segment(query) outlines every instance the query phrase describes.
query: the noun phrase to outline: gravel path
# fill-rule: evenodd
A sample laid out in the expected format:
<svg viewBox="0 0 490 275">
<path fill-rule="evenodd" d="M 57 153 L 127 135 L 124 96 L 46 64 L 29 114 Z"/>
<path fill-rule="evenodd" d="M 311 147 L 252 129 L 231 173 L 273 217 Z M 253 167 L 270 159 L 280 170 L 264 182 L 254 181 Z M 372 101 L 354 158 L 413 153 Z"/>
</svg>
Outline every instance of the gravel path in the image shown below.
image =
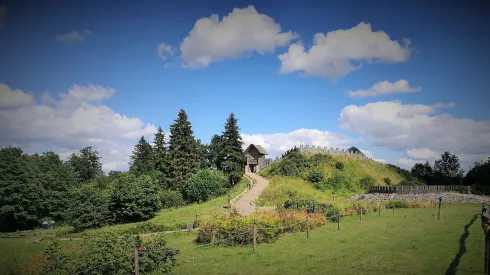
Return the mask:
<svg viewBox="0 0 490 275">
<path fill-rule="evenodd" d="M 246 175 L 250 178 L 255 179 L 256 183 L 251 189 L 251 190 L 242 196 L 233 206 L 237 211 L 239 215 L 243 216 L 247 216 L 255 211 L 260 210 L 266 210 L 275 208 L 273 207 L 256 207 L 251 203 L 258 198 L 263 190 L 268 186 L 269 182 L 265 179 L 256 174 L 247 172 Z"/>
<path fill-rule="evenodd" d="M 486 196 L 473 195 L 469 194 L 450 193 L 438 194 L 434 193 L 420 194 L 392 194 L 374 193 L 372 194 L 368 194 L 352 196 L 350 199 L 356 201 L 375 201 L 396 200 L 412 202 L 423 202 L 432 201 L 437 202 L 442 195 L 442 201 L 449 203 L 490 203 L 490 197 Z"/>
</svg>

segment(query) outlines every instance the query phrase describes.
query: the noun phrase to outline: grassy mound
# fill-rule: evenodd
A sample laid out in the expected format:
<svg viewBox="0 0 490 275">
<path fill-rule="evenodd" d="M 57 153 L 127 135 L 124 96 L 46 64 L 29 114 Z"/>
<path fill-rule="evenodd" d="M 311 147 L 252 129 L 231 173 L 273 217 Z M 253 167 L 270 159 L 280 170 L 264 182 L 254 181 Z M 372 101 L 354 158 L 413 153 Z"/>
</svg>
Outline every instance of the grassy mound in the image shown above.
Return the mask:
<svg viewBox="0 0 490 275">
<path fill-rule="evenodd" d="M 280 161 L 272 164 L 259 173 L 263 176 L 270 179 L 270 184 L 262 193 L 257 203 L 261 205 L 274 206 L 281 205 L 288 200 L 304 199 L 327 203 L 334 201 L 334 196 L 340 198 L 355 194 L 363 193 L 371 186 L 377 186 L 407 184 L 420 184 L 408 173 L 400 173 L 401 169 L 395 166 L 382 164 L 374 161 L 355 159 L 344 156 L 336 156 L 321 154 L 302 154 L 293 152 Z"/>
</svg>

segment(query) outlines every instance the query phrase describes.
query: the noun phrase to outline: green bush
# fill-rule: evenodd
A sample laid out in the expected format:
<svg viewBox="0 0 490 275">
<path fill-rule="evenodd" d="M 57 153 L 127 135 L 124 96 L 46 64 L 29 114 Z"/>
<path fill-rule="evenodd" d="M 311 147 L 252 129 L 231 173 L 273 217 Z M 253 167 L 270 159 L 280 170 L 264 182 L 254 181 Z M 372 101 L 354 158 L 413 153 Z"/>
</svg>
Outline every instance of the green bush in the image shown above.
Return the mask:
<svg viewBox="0 0 490 275">
<path fill-rule="evenodd" d="M 45 258 L 42 268 L 42 274 L 75 274 L 80 271 L 88 269 L 95 266 L 101 266 L 96 269 L 92 270 L 90 274 L 130 274 L 134 273 L 134 257 L 133 255 L 134 247 L 143 246 L 145 250 L 140 252 L 139 263 L 140 271 L 147 273 L 159 270 L 166 272 L 170 272 L 175 263 L 175 256 L 180 252 L 166 246 L 166 242 L 161 234 L 156 236 L 146 243 L 142 242 L 139 238 L 128 235 L 120 236 L 113 232 L 105 232 L 90 236 L 71 248 L 63 248 L 56 239 L 52 240 L 46 249 L 44 254 Z"/>
<path fill-rule="evenodd" d="M 365 190 L 369 189 L 369 187 L 377 185 L 376 184 L 376 180 L 375 182 L 374 178 L 368 176 L 361 179 L 359 183 L 361 188 Z"/>
<path fill-rule="evenodd" d="M 305 170 L 309 167 L 309 163 L 307 158 L 302 154 L 298 152 L 291 152 L 278 163 L 274 163 L 265 170 L 261 175 L 268 176 L 285 176 L 298 177 L 302 177 Z"/>
<path fill-rule="evenodd" d="M 114 223 L 137 222 L 147 220 L 153 217 L 157 211 L 161 209 L 160 200 L 158 194 L 158 182 L 147 175 L 142 175 L 138 177 L 130 173 L 125 173 L 116 180 L 112 189 L 110 201 L 109 209 L 112 214 Z"/>
<path fill-rule="evenodd" d="M 197 202 L 204 202 L 212 198 L 218 197 L 226 193 L 227 179 L 221 172 L 213 171 L 207 169 L 201 170 L 191 176 L 184 187 L 183 192 L 184 196 L 188 202 L 192 203 Z"/>
<path fill-rule="evenodd" d="M 396 208 L 409 208 L 409 203 L 406 201 L 389 201 L 385 202 L 385 207 L 388 208 L 393 208 L 393 205 Z"/>
<path fill-rule="evenodd" d="M 88 183 L 90 184 L 85 184 L 80 188 L 73 189 L 71 195 L 72 199 L 67 211 L 67 218 L 70 224 L 78 231 L 89 228 L 95 228 L 110 224 L 111 220 L 109 209 L 109 204 L 110 194 L 107 190 L 103 190 L 97 187 L 96 183 Z"/>
<path fill-rule="evenodd" d="M 321 165 L 322 164 L 326 164 L 330 161 L 331 157 L 329 155 L 323 154 L 314 154 L 310 159 L 311 164 L 316 167 Z"/>
<path fill-rule="evenodd" d="M 305 210 L 309 213 L 320 213 L 324 214 L 327 219 L 332 221 L 336 221 L 337 217 L 338 209 L 332 205 L 320 203 L 312 199 L 307 200 L 289 200 L 285 202 L 282 208 L 288 210 Z"/>
<path fill-rule="evenodd" d="M 391 179 L 387 177 L 384 177 L 383 180 L 386 185 L 391 185 Z"/>
<path fill-rule="evenodd" d="M 341 162 L 336 162 L 335 166 L 336 168 L 337 169 L 341 171 L 345 170 L 344 169 L 344 164 Z"/>
<path fill-rule="evenodd" d="M 171 208 L 175 208 L 183 206 L 186 204 L 184 199 L 182 193 L 179 191 L 168 189 L 164 189 L 159 192 L 159 196 L 161 203 L 162 208 L 164 209 Z"/>
<path fill-rule="evenodd" d="M 307 180 L 312 183 L 316 183 L 321 181 L 324 180 L 324 175 L 323 171 L 319 170 L 313 170 L 309 172 L 307 176 Z"/>
</svg>

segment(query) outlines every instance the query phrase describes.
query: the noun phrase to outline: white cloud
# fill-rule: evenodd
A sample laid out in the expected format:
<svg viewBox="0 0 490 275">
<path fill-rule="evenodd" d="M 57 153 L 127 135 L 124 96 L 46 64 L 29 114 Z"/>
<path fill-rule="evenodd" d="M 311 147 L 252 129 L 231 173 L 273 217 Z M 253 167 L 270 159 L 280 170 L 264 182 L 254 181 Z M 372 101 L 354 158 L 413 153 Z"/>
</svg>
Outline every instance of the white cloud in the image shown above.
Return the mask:
<svg viewBox="0 0 490 275">
<path fill-rule="evenodd" d="M 145 124 L 138 118 L 121 115 L 105 105 L 94 105 L 94 102 L 99 102 L 110 97 L 115 93 L 114 89 L 93 85 L 84 86 L 74 85 L 67 92 L 60 94 L 60 100 L 54 102 L 53 106 L 48 106 L 37 103 L 31 104 L 16 104 L 15 108 L 0 110 L 0 128 L 2 132 L 0 139 L 0 146 L 17 145 L 29 152 L 39 152 L 47 149 L 68 154 L 77 151 L 86 146 L 91 146 L 101 154 L 103 164 L 106 169 L 116 167 L 123 170 L 127 169 L 130 154 L 134 145 L 142 135 L 151 140 L 156 128 L 153 124 Z M 23 96 L 29 95 L 19 90 L 15 90 Z"/>
<path fill-rule="evenodd" d="M 231 13 L 219 20 L 219 16 L 216 13 L 208 17 L 197 20 L 193 28 L 180 45 L 181 59 L 183 66 L 193 68 L 205 67 L 214 62 L 218 62 L 227 59 L 233 59 L 240 58 L 249 53 L 256 52 L 260 54 L 264 54 L 268 52 L 274 52 L 275 48 L 287 45 L 291 40 L 296 38 L 297 34 L 290 32 L 282 32 L 279 24 L 275 23 L 274 19 L 264 14 L 258 13 L 254 6 L 250 5 L 246 8 L 234 8 Z"/>
<path fill-rule="evenodd" d="M 344 76 L 358 69 L 362 66 L 354 63 L 387 62 L 404 62 L 408 60 L 411 54 L 410 41 L 406 38 L 400 44 L 397 40 L 393 40 L 383 31 L 377 31 L 373 32 L 370 24 L 362 22 L 360 24 L 350 29 L 332 31 L 326 34 L 320 33 L 315 34 L 313 41 L 313 45 L 308 51 L 300 41 L 289 46 L 288 52 L 277 56 L 281 62 L 280 72 L 286 74 L 298 71 L 310 76 L 315 76 L 334 79 Z"/>
<path fill-rule="evenodd" d="M 455 103 L 451 103 L 452 102 L 448 103 L 438 103 L 433 106 L 436 108 L 451 108 L 455 107 Z"/>
<path fill-rule="evenodd" d="M 41 94 L 41 103 L 48 104 L 48 105 L 53 104 L 56 102 L 52 97 L 50 92 L 48 91 L 46 91 Z"/>
<path fill-rule="evenodd" d="M 82 29 L 84 30 L 75 30 L 71 32 L 64 34 L 57 35 L 55 38 L 57 41 L 65 43 L 80 42 L 82 42 L 87 38 L 85 37 L 89 36 L 93 35 L 92 31 L 91 31 L 87 29 Z"/>
<path fill-rule="evenodd" d="M 421 90 L 421 87 L 411 87 L 407 80 L 402 79 L 392 83 L 386 80 L 375 84 L 370 88 L 365 90 L 347 91 L 347 94 L 352 98 L 360 98 L 381 96 L 390 94 L 403 93 L 417 92 Z"/>
<path fill-rule="evenodd" d="M 393 102 L 382 102 L 370 103 L 363 106 L 348 105 L 341 111 L 340 120 L 341 128 L 353 131 L 377 146 L 384 146 L 393 150 L 406 153 L 407 158 L 399 161 L 408 165 L 414 161 L 418 162 L 437 159 L 443 151 L 448 151 L 461 157 L 462 167 L 466 167 L 470 164 L 490 154 L 490 121 L 480 121 L 456 118 L 448 114 L 434 115 L 435 107 L 426 105 L 410 105 L 395 101 Z"/>
<path fill-rule="evenodd" d="M 169 55 L 173 56 L 174 52 L 173 53 L 172 46 L 170 45 L 168 45 L 164 43 L 160 43 L 157 47 L 157 56 L 162 59 L 165 60 L 167 59 L 167 55 Z"/>
<path fill-rule="evenodd" d="M 6 84 L 0 83 L 0 109 L 16 108 L 24 106 L 27 106 L 35 104 L 35 99 L 31 94 L 25 93 L 17 89 L 13 90 L 9 88 Z"/>
<path fill-rule="evenodd" d="M 314 129 L 300 129 L 287 133 L 261 134 L 243 134 L 241 135 L 244 142 L 244 149 L 250 144 L 255 144 L 263 146 L 269 154 L 269 157 L 275 157 L 296 146 L 303 144 L 318 146 L 339 147 L 345 147 L 348 143 L 352 142 L 352 139 L 340 134 L 327 131 L 323 131 Z"/>
</svg>

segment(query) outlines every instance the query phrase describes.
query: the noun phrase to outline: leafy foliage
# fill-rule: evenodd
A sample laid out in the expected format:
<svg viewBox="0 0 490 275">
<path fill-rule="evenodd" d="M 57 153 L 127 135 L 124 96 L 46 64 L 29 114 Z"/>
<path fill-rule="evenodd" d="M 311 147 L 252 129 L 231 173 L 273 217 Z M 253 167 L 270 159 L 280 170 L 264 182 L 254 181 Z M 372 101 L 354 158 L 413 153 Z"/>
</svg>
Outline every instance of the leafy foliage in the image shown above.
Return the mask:
<svg viewBox="0 0 490 275">
<path fill-rule="evenodd" d="M 186 203 L 181 192 L 179 191 L 168 189 L 164 189 L 159 192 L 159 196 L 161 203 L 161 205 L 163 209 L 180 207 L 185 205 Z"/>
<path fill-rule="evenodd" d="M 472 191 L 476 193 L 490 194 L 490 158 L 485 161 L 476 162 L 472 168 L 468 172 L 464 179 L 464 184 L 472 186 Z"/>
<path fill-rule="evenodd" d="M 387 177 L 384 177 L 383 180 L 386 185 L 391 185 L 391 179 Z"/>
<path fill-rule="evenodd" d="M 323 172 L 324 171 L 318 170 L 313 170 L 309 172 L 307 176 L 307 180 L 311 183 L 317 183 L 323 181 L 325 176 Z"/>
<path fill-rule="evenodd" d="M 335 166 L 336 168 L 337 169 L 341 171 L 345 170 L 344 169 L 344 164 L 341 162 L 336 162 Z"/>
<path fill-rule="evenodd" d="M 145 272 L 150 272 L 158 270 L 169 272 L 175 264 L 175 257 L 180 251 L 167 247 L 166 242 L 162 236 L 156 236 L 144 244 L 139 238 L 128 235 L 119 236 L 115 233 L 109 232 L 97 234 L 85 239 L 80 244 L 70 248 L 62 248 L 57 240 L 52 241 L 45 251 L 46 262 L 42 270 L 42 274 L 74 274 L 79 271 L 88 269 L 94 266 L 101 266 L 94 270 L 97 274 L 132 274 L 134 270 L 133 264 L 134 260 L 133 252 L 135 247 L 144 246 L 144 251 L 139 253 L 139 261 L 140 271 Z"/>
<path fill-rule="evenodd" d="M 292 152 L 279 162 L 272 165 L 268 167 L 267 174 L 271 176 L 277 175 L 278 176 L 285 176 L 302 177 L 303 174 L 310 165 L 308 161 L 305 156 L 298 152 Z"/>
<path fill-rule="evenodd" d="M 110 194 L 108 190 L 103 190 L 99 188 L 93 183 L 89 184 L 86 184 L 79 188 L 72 190 L 71 197 L 71 201 L 68 207 L 68 212 L 67 214 L 69 223 L 77 229 L 80 230 L 88 228 L 96 228 L 110 223 L 109 202 L 109 198 Z"/>
<path fill-rule="evenodd" d="M 192 203 L 197 201 L 198 203 L 206 201 L 212 198 L 220 196 L 224 194 L 226 190 L 225 188 L 227 181 L 224 175 L 219 172 L 206 169 L 207 170 L 201 170 L 196 173 L 190 177 L 188 181 L 183 190 L 184 196 L 188 202 Z"/>
<path fill-rule="evenodd" d="M 359 183 L 360 187 L 365 190 L 369 189 L 369 187 L 377 185 L 376 184 L 376 180 L 375 182 L 374 178 L 368 176 L 361 179 Z"/>
<path fill-rule="evenodd" d="M 72 153 L 68 160 L 68 163 L 72 168 L 76 175 L 79 184 L 83 184 L 88 182 L 104 174 L 102 170 L 102 165 L 100 162 L 100 158 L 97 151 L 94 150 L 93 151 L 91 145 L 80 150 L 78 154 Z"/>
<path fill-rule="evenodd" d="M 460 169 L 460 165 L 458 157 L 446 151 L 441 155 L 441 159 L 435 161 L 434 168 L 434 170 L 433 168 L 435 174 L 443 177 L 452 178 L 462 178 L 464 171 Z"/>
<path fill-rule="evenodd" d="M 113 220 L 115 223 L 134 222 L 146 220 L 153 217 L 155 213 L 161 208 L 160 200 L 158 196 L 158 183 L 149 176 L 147 175 L 137 176 L 128 173 L 123 175 L 115 181 L 110 198 L 109 210 L 113 216 Z"/>
</svg>

